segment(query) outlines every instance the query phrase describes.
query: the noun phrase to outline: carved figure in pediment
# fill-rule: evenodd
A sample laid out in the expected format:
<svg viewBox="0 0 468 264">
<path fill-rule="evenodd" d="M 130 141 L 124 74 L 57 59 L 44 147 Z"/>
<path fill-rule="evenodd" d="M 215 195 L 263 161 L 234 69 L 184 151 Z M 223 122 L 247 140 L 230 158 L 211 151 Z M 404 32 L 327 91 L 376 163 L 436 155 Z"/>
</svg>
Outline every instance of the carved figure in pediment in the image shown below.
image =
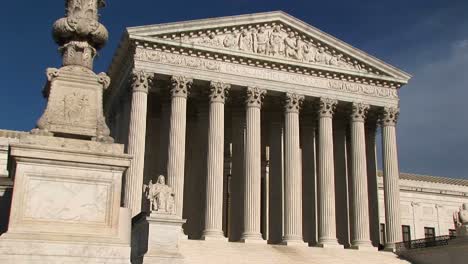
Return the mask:
<svg viewBox="0 0 468 264">
<path fill-rule="evenodd" d="M 303 40 L 301 36 L 298 36 L 297 39 L 296 48 L 297 46 L 297 59 L 303 61 L 308 61 L 307 59 L 309 51 L 309 47 L 305 41 Z"/>
<path fill-rule="evenodd" d="M 315 62 L 318 51 L 313 45 L 309 44 L 308 46 L 307 44 L 307 49 L 305 49 L 304 58 L 303 60 L 307 62 Z"/>
<path fill-rule="evenodd" d="M 285 56 L 288 58 L 292 58 L 296 59 L 297 57 L 297 48 L 296 43 L 297 45 L 297 40 L 295 36 L 294 32 L 289 32 L 287 37 L 284 40 L 285 52 Z"/>
<path fill-rule="evenodd" d="M 239 49 L 243 51 L 248 51 L 252 52 L 253 48 L 253 42 L 252 35 L 250 31 L 246 29 L 244 29 L 241 34 L 240 36 L 239 43 Z"/>
<path fill-rule="evenodd" d="M 254 51 L 256 52 L 254 53 L 265 54 L 266 54 L 268 49 L 268 44 L 269 36 L 267 32 L 265 31 L 265 27 L 260 27 L 258 32 L 254 33 L 255 47 Z"/>
<path fill-rule="evenodd" d="M 281 27 L 279 26 L 275 26 L 270 36 L 270 49 L 269 53 L 274 56 L 278 56 L 282 53 L 283 49 L 283 35 L 281 31 Z"/>
<path fill-rule="evenodd" d="M 200 44 L 204 44 L 210 46 L 217 47 L 221 46 L 221 42 L 220 41 L 217 37 L 215 33 L 211 32 L 208 36 L 203 37 L 200 42 Z"/>
<path fill-rule="evenodd" d="M 327 61 L 327 52 L 326 54 L 325 49 L 324 47 L 320 47 L 318 50 L 318 51 L 315 56 L 315 62 L 325 64 Z"/>
<path fill-rule="evenodd" d="M 223 42 L 225 48 L 235 49 L 237 46 L 237 34 L 233 32 L 234 33 L 228 34 L 225 38 Z"/>
<path fill-rule="evenodd" d="M 150 211 L 159 213 L 168 214 L 175 214 L 174 199 L 175 194 L 173 193 L 172 188 L 165 184 L 165 176 L 160 175 L 157 180 L 157 181 L 154 185 L 151 179 L 149 183 L 143 187 L 146 197 L 150 202 Z"/>
<path fill-rule="evenodd" d="M 328 62 L 329 65 L 336 66 L 341 66 L 341 61 L 342 63 L 341 58 L 344 56 L 341 54 L 339 54 L 335 56 L 331 56 L 329 61 Z"/>
</svg>

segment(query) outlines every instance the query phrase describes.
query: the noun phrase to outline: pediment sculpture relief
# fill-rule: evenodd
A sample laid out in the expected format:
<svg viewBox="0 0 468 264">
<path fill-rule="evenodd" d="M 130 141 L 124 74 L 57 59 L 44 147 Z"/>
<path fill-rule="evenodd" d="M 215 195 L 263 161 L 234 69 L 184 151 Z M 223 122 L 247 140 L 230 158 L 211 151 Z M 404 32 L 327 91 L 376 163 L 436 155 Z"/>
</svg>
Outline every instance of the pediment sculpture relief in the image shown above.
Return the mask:
<svg viewBox="0 0 468 264">
<path fill-rule="evenodd" d="M 251 28 L 229 29 L 221 29 L 201 31 L 196 33 L 192 32 L 178 35 L 172 35 L 171 39 L 178 40 L 184 43 L 196 44 L 205 46 L 235 50 L 268 56 L 295 60 L 307 63 L 319 64 L 356 71 L 381 75 L 378 71 L 352 58 L 341 53 L 310 37 L 295 31 L 283 25 L 277 24 L 266 24 L 249 27 Z M 162 37 L 167 39 L 167 36 Z"/>
<path fill-rule="evenodd" d="M 171 214 L 171 215 L 175 214 L 175 207 L 174 198 L 175 194 L 170 186 L 166 185 L 164 176 L 160 175 L 157 180 L 157 181 L 154 185 L 151 179 L 149 184 L 143 186 L 143 192 L 145 193 L 145 197 L 149 200 L 150 204 L 150 209 L 151 213 L 166 214 Z"/>
</svg>

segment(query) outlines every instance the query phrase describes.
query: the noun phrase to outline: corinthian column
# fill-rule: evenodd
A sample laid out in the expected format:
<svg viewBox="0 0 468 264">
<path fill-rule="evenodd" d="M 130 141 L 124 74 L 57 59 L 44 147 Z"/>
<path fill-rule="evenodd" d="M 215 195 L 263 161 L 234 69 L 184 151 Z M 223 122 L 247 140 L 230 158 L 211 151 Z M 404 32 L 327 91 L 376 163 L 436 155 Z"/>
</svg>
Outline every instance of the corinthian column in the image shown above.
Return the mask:
<svg viewBox="0 0 468 264">
<path fill-rule="evenodd" d="M 133 159 L 131 165 L 127 171 L 125 179 L 125 186 L 124 205 L 132 211 L 132 216 L 137 215 L 141 210 L 143 177 L 145 150 L 146 124 L 147 112 L 147 98 L 150 81 L 152 77 L 151 75 L 143 71 L 135 71 L 133 74 L 131 111 L 130 116 L 128 140 L 128 153 L 133 156 Z"/>
<path fill-rule="evenodd" d="M 241 238 L 243 242 L 258 241 L 263 241 L 260 230 L 261 212 L 261 133 L 260 128 L 261 120 L 261 106 L 266 90 L 255 87 L 247 87 L 246 110 L 246 133 L 245 156 L 245 180 L 244 184 L 245 188 L 244 199 L 244 231 Z"/>
<path fill-rule="evenodd" d="M 338 247 L 339 245 L 337 241 L 336 232 L 335 194 L 335 186 L 333 142 L 333 115 L 337 104 L 337 100 L 328 98 L 320 98 L 319 109 L 319 140 L 318 163 L 318 182 L 319 216 L 319 238 L 318 245 L 322 247 Z"/>
<path fill-rule="evenodd" d="M 359 103 L 353 103 L 351 117 L 351 169 L 352 201 L 351 209 L 353 213 L 352 226 L 353 224 L 352 248 L 359 249 L 373 249 L 370 239 L 369 212 L 368 199 L 367 172 L 366 150 L 365 137 L 365 131 L 364 122 L 370 105 Z"/>
<path fill-rule="evenodd" d="M 218 82 L 211 82 L 210 87 L 209 129 L 208 134 L 208 149 L 207 170 L 206 205 L 205 228 L 203 234 L 204 239 L 214 238 L 217 239 L 224 239 L 223 226 L 223 176 L 224 154 L 224 111 L 225 97 L 230 87 L 229 84 Z"/>
<path fill-rule="evenodd" d="M 182 217 L 183 207 L 184 178 L 185 158 L 186 126 L 186 119 L 187 99 L 188 93 L 194 80 L 181 76 L 173 76 L 171 79 L 171 111 L 169 136 L 168 159 L 167 172 L 169 185 L 174 189 L 175 195 L 175 207 L 177 216 Z"/>
<path fill-rule="evenodd" d="M 399 187 L 399 170 L 397 152 L 396 132 L 395 128 L 399 113 L 399 109 L 395 108 L 385 107 L 381 116 L 382 138 L 382 144 L 383 172 L 384 194 L 386 229 L 386 240 L 385 249 L 391 251 L 395 250 L 395 243 L 402 241 L 402 236 L 400 220 Z"/>
<path fill-rule="evenodd" d="M 302 184 L 301 159 L 299 133 L 299 110 L 305 97 L 300 95 L 287 93 L 285 101 L 285 171 L 284 182 L 285 200 L 284 232 L 283 243 L 288 244 L 296 244 L 307 245 L 303 242 L 302 233 Z"/>
</svg>

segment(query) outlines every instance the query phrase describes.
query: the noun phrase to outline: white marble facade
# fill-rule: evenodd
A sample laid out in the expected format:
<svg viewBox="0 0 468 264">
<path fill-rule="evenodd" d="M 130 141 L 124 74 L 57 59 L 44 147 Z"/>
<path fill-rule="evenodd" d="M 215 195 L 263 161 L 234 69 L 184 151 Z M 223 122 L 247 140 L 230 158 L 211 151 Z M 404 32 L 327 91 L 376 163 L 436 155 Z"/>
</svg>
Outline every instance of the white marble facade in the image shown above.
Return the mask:
<svg viewBox="0 0 468 264">
<path fill-rule="evenodd" d="M 122 202 L 135 216 L 150 208 L 142 193 L 142 185 L 164 174 L 175 193 L 175 215 L 188 221 L 183 227 L 188 239 L 197 239 L 279 244 L 295 246 L 349 247 L 374 250 L 380 242 L 379 223 L 386 223 L 386 237 L 385 246 L 389 249 L 402 240 L 401 225 L 411 225 L 412 238 L 420 238 L 426 225 L 435 226 L 437 235 L 448 233 L 453 210 L 467 200 L 468 184 L 454 186 L 423 180 L 414 183 L 402 177 L 398 170 L 396 131 L 399 108 L 398 90 L 410 80 L 410 75 L 282 12 L 267 13 L 129 28 L 108 71 L 112 81 L 104 95 L 105 113 L 113 137 L 134 158 L 123 182 Z M 62 216 L 100 222 L 105 215 L 97 206 L 91 214 Z M 383 163 L 378 166 L 376 158 L 376 140 L 382 141 Z M 0 178 L 4 169 L 5 153 L 0 148 Z M 106 191 L 96 188 L 86 192 L 101 196 Z M 421 205 L 418 211 L 412 211 L 411 203 Z M 383 167 L 382 177 L 378 177 L 377 167 Z M 47 211 L 30 211 L 41 215 Z"/>
<path fill-rule="evenodd" d="M 398 192 L 398 163 L 395 127 L 398 117 L 398 90 L 409 81 L 410 75 L 370 56 L 282 12 L 266 13 L 129 28 L 108 72 L 113 81 L 105 97 L 105 112 L 110 123 L 112 135 L 118 143 L 124 143 L 134 159 L 125 179 L 123 196 L 124 204 L 135 215 L 149 208 L 141 196 L 141 185 L 159 175 L 166 175 L 170 186 L 174 189 L 176 214 L 187 220 L 183 230 L 189 238 L 300 245 L 310 244 L 326 247 L 352 247 L 358 249 L 372 249 L 371 225 L 378 222 L 378 214 L 372 209 L 377 197 L 375 145 L 377 127 L 382 127 L 383 161 L 388 231 L 386 245 L 390 250 L 401 238 Z"/>
</svg>

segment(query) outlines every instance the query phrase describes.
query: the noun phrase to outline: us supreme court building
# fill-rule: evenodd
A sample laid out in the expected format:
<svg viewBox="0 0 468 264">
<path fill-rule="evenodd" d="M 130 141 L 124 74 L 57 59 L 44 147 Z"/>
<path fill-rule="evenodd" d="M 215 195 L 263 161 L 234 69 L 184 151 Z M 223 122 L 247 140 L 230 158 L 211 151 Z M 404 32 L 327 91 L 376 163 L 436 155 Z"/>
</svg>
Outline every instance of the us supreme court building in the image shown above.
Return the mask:
<svg viewBox="0 0 468 264">
<path fill-rule="evenodd" d="M 399 176 L 396 129 L 399 113 L 399 91 L 410 79 L 410 75 L 311 26 L 283 12 L 264 13 L 128 28 L 116 52 L 109 71 L 112 82 L 105 95 L 105 112 L 115 141 L 124 144 L 134 160 L 124 180 L 123 203 L 132 209 L 132 216 L 148 210 L 149 206 L 142 192 L 142 185 L 164 174 L 174 190 L 176 214 L 188 220 L 183 229 L 189 239 L 219 239 L 233 241 L 297 244 L 307 243 L 325 247 L 342 247 L 346 243 L 355 248 L 372 247 L 379 243 L 379 223 L 377 177 L 376 140 L 382 141 L 382 157 L 386 247 L 391 248 L 402 239 L 399 196 Z"/>
</svg>

